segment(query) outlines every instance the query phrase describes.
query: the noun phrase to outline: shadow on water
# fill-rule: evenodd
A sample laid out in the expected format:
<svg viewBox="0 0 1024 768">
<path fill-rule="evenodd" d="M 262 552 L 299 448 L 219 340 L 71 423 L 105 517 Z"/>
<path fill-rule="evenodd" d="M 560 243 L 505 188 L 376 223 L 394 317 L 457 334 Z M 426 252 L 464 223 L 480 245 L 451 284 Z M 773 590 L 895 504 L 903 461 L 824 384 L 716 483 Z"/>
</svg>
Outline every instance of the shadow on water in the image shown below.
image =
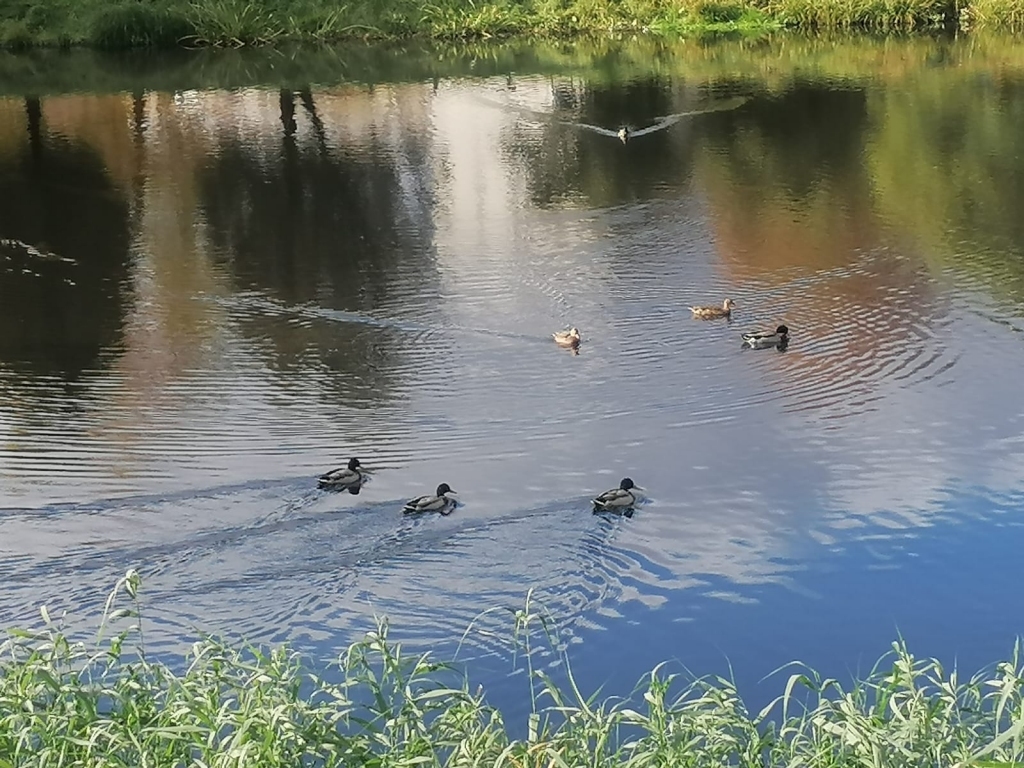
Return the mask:
<svg viewBox="0 0 1024 768">
<path fill-rule="evenodd" d="M 749 192 L 751 206 L 758 203 L 757 190 L 781 189 L 796 202 L 805 202 L 826 182 L 840 189 L 852 199 L 861 199 L 869 180 L 863 175 L 864 144 L 869 126 L 866 89 L 857 87 L 838 88 L 828 83 L 797 81 L 786 91 L 755 101 L 736 114 L 710 114 L 702 118 L 700 125 L 707 148 L 720 155 L 744 190 Z"/>
<path fill-rule="evenodd" d="M 415 285 L 428 296 L 437 292 L 435 271 L 432 264 L 433 184 L 428 159 L 428 136 L 403 133 L 398 146 L 379 137 L 374 126 L 365 136 L 348 136 L 318 111 L 316 98 L 309 88 L 279 90 L 280 138 L 257 148 L 230 138 L 218 142 L 214 160 L 200 173 L 200 204 L 219 263 L 224 267 L 237 291 L 256 291 L 288 307 L 314 305 L 322 310 L 354 313 L 385 309 L 395 303 L 400 281 Z M 255 312 L 242 325 L 244 332 L 272 346 L 271 367 L 285 373 L 323 365 L 335 375 L 337 394 L 350 404 L 378 401 L 394 389 L 390 373 L 408 340 L 390 325 L 375 329 L 359 323 L 299 322 L 283 332 L 279 318 Z M 307 130 L 299 134 L 299 119 Z"/>
<path fill-rule="evenodd" d="M 934 80 L 915 94 L 896 90 L 872 94 L 872 109 L 890 116 L 875 129 L 873 151 L 867 156 L 881 210 L 891 226 L 905 228 L 921 246 L 932 269 L 955 281 L 963 281 L 992 293 L 1020 318 L 1024 310 L 1024 222 L 1005 201 L 1016 198 L 1024 187 L 1024 159 L 1012 127 L 1024 118 L 1024 80 L 1011 71 L 985 77 L 963 78 L 944 85 Z"/>
<path fill-rule="evenodd" d="M 130 224 L 128 203 L 110 178 L 100 155 L 78 139 L 48 132 L 39 97 L 24 98 L 24 126 L 21 138 L 0 148 L 0 298 L 3 315 L 0 325 L 0 360 L 13 367 L 23 367 L 35 374 L 54 374 L 71 381 L 101 364 L 102 357 L 118 347 L 128 299 L 124 292 L 129 269 Z"/>
</svg>

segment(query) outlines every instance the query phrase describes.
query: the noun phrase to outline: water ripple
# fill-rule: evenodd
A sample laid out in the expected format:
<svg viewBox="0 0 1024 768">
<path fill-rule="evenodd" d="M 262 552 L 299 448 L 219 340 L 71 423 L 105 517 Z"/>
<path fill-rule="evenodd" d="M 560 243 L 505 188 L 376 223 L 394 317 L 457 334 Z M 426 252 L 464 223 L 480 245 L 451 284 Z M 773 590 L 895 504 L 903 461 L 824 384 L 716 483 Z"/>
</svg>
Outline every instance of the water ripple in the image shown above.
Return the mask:
<svg viewBox="0 0 1024 768">
<path fill-rule="evenodd" d="M 943 520 L 1003 521 L 1020 508 L 1024 416 L 1011 407 L 1024 370 L 1014 260 L 970 240 L 949 270 L 933 242 L 926 248 L 880 221 L 861 158 L 875 127 L 847 135 L 869 108 L 860 89 L 836 92 L 806 83 L 731 111 L 686 121 L 622 145 L 562 127 L 523 130 L 521 113 L 479 103 L 480 82 L 329 88 L 294 99 L 290 125 L 286 92 L 261 88 L 144 95 L 143 106 L 120 97 L 66 96 L 33 128 L 20 99 L 0 104 L 0 161 L 22 189 L 49 190 L 40 168 L 64 169 L 88 192 L 82 213 L 54 228 L 41 191 L 24 214 L 0 221 L 0 494 L 0 612 L 19 621 L 44 597 L 60 608 L 101 609 L 105 589 L 132 564 L 142 568 L 154 644 L 169 649 L 195 626 L 260 639 L 291 639 L 320 650 L 385 612 L 426 644 L 441 644 L 474 622 L 465 653 L 496 654 L 513 612 L 532 587 L 570 639 L 650 616 L 666 637 L 713 605 L 759 607 L 767 584 L 814 600 L 829 559 L 857 549 L 873 568 L 905 565 L 922 550 L 922 533 Z M 595 125 L 685 111 L 694 100 L 691 86 L 659 81 L 565 86 L 557 77 L 517 78 L 516 101 L 540 114 L 571 91 L 579 118 Z M 625 476 L 649 488 L 653 499 L 630 520 L 591 516 L 587 499 Z M 444 480 L 458 489 L 465 503 L 452 517 L 402 518 L 400 504 Z M 356 455 L 374 474 L 358 496 L 318 491 L 315 477 Z M 786 351 L 743 349 L 739 334 L 784 322 L 793 330 Z M 730 320 L 698 322 L 687 308 L 735 300 Z M 555 347 L 550 334 L 572 324 L 583 332 L 578 355 Z M 55 131 L 39 140 L 49 163 L 31 162 L 30 130 Z M 146 111 L 145 130 L 126 134 L 136 107 Z M 103 142 L 81 116 L 103 114 Z"/>
</svg>

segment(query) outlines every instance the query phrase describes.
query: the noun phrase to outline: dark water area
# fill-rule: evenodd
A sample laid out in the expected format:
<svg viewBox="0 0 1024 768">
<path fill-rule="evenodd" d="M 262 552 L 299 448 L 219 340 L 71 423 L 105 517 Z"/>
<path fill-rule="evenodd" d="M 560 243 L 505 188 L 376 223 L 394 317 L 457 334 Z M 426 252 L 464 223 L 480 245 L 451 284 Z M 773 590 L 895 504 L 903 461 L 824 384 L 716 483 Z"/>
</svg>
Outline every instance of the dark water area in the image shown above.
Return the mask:
<svg viewBox="0 0 1024 768">
<path fill-rule="evenodd" d="M 529 706 L 509 651 L 514 616 L 529 592 L 557 624 L 583 689 L 623 695 L 654 664 L 668 659 L 698 675 L 733 673 L 754 707 L 782 690 L 764 675 L 797 658 L 839 678 L 867 670 L 900 634 L 914 651 L 971 670 L 1006 656 L 1024 627 L 1015 573 L 1024 538 L 1024 218 L 1024 58 L 1011 40 L 785 39 L 667 44 L 639 41 L 558 47 L 179 54 L 165 61 L 55 53 L 0 59 L 0 578 L 0 626 L 34 624 L 40 603 L 77 619 L 96 618 L 111 586 L 130 566 L 141 570 L 148 649 L 179 653 L 198 631 L 292 645 L 325 661 L 387 613 L 396 638 L 445 658 L 457 652 L 514 722 Z M 631 519 L 593 516 L 588 500 L 629 474 L 650 496 Z M 463 505 L 449 517 L 403 518 L 401 504 L 443 482 L 457 489 Z M 318 491 L 315 477 L 357 455 L 374 473 L 359 495 Z M 785 323 L 792 331 L 785 351 L 742 349 L 740 334 Z M 689 305 L 736 301 L 731 320 L 693 320 Z M 583 332 L 578 356 L 556 347 L 550 334 L 573 324 Z M 620 125 L 657 128 L 623 143 L 613 135 Z"/>
</svg>

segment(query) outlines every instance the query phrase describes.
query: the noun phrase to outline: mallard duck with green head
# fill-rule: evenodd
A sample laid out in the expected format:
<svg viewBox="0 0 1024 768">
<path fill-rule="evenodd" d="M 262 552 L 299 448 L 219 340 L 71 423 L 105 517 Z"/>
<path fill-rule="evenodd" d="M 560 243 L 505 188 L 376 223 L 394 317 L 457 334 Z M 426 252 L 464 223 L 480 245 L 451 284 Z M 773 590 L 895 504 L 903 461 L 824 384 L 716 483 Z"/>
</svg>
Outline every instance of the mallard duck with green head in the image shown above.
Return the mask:
<svg viewBox="0 0 1024 768">
<path fill-rule="evenodd" d="M 435 495 L 426 495 L 417 497 L 407 502 L 402 511 L 406 514 L 414 514 L 426 512 L 437 512 L 443 515 L 448 515 L 455 509 L 458 503 L 456 492 L 452 490 L 447 483 L 442 483 L 437 487 Z"/>
<path fill-rule="evenodd" d="M 789 330 L 786 325 L 781 324 L 772 332 L 751 332 L 742 334 L 742 338 L 745 345 L 754 348 L 783 347 L 788 344 L 789 334 Z"/>
<path fill-rule="evenodd" d="M 349 461 L 347 466 L 338 468 L 325 473 L 318 478 L 318 487 L 322 489 L 337 490 L 346 490 L 357 493 L 359 489 L 366 480 L 366 472 L 358 459 L 353 457 Z"/>
<path fill-rule="evenodd" d="M 637 503 L 643 500 L 643 489 L 636 485 L 630 477 L 624 477 L 618 487 L 605 492 L 593 499 L 594 511 L 625 511 L 630 509 Z"/>
</svg>

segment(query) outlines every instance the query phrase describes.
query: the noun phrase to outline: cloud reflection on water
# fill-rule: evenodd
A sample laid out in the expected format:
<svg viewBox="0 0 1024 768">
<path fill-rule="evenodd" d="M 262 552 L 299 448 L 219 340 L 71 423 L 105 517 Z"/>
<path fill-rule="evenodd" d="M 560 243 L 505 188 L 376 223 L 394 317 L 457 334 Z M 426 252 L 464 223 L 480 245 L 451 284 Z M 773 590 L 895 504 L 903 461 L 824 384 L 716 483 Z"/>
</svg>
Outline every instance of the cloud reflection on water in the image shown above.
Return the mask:
<svg viewBox="0 0 1024 768">
<path fill-rule="evenodd" d="M 5 614 L 28 617 L 41 594 L 94 607 L 127 564 L 141 564 L 157 643 L 174 644 L 190 624 L 321 647 L 365 624 L 371 611 L 387 612 L 424 642 L 442 642 L 492 605 L 516 608 L 530 586 L 565 620 L 611 626 L 634 605 L 681 612 L 658 620 L 663 636 L 700 613 L 679 594 L 743 603 L 768 584 L 814 594 L 813 553 L 842 550 L 873 537 L 895 542 L 949 514 L 947 503 L 969 484 L 994 497 L 1021 491 L 1020 414 L 1010 408 L 1024 364 L 1017 335 L 970 311 L 976 299 L 937 278 L 927 259 L 874 211 L 861 162 L 872 102 L 863 94 L 801 84 L 784 100 L 756 99 L 742 109 L 660 131 L 645 145 L 615 146 L 561 126 L 539 131 L 475 98 L 492 85 L 463 82 L 312 91 L 315 113 L 298 92 L 259 90 L 145 95 L 141 140 L 132 122 L 90 146 L 133 209 L 132 259 L 121 338 L 78 392 L 0 369 L 3 503 L 0 530 Z M 624 105 L 661 114 L 685 110 L 693 90 L 654 81 L 579 89 L 580 120 L 602 118 Z M 653 500 L 632 520 L 609 523 L 590 516 L 585 499 L 627 473 L 651 491 Z M 131 98 L 64 97 L 47 126 L 91 138 L 105 109 L 128 115 Z M 443 480 L 459 489 L 466 506 L 448 520 L 402 521 L 394 504 Z M 315 475 L 352 453 L 381 470 L 358 498 L 316 493 Z M 739 331 L 784 316 L 794 335 L 786 354 L 739 350 Z M 727 295 L 738 302 L 733 323 L 695 323 L 686 307 Z M 538 109 L 553 105 L 563 83 L 522 78 L 515 98 Z M 587 339 L 578 357 L 557 354 L 548 335 L 571 322 Z M 0 126 L 16 132 L 19 103 L 4 101 Z M 819 137 L 822 103 L 834 117 L 836 131 Z"/>
</svg>

